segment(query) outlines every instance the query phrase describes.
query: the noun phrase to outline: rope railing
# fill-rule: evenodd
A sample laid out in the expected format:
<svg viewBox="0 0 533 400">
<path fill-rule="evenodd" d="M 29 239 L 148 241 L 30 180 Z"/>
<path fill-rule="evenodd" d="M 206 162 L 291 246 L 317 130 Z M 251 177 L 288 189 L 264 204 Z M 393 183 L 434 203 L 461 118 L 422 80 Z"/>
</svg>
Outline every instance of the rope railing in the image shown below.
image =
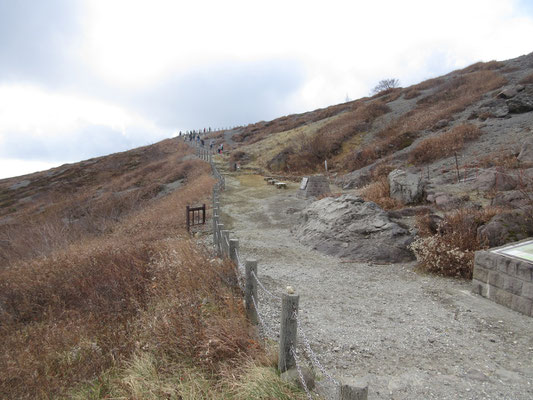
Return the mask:
<svg viewBox="0 0 533 400">
<path fill-rule="evenodd" d="M 270 292 L 258 278 L 254 271 L 252 274 L 253 277 L 256 281 L 261 289 L 270 297 L 277 300 L 281 300 L 281 297 L 273 294 L 273 293 Z"/>
<path fill-rule="evenodd" d="M 333 378 L 333 377 L 323 366 L 318 359 L 317 355 L 315 353 L 312 349 L 309 341 L 303 329 L 302 328 L 299 320 L 297 314 L 295 314 L 295 318 L 297 322 L 298 329 L 297 331 L 299 335 L 303 340 L 305 350 L 313 365 L 319 369 L 322 373 L 334 386 L 338 386 L 339 382 Z"/>
<path fill-rule="evenodd" d="M 251 298 L 256 311 L 257 312 L 258 320 L 265 336 L 273 340 L 277 340 L 277 336 L 273 330 L 272 331 L 265 322 L 260 310 L 257 305 L 257 301 L 253 295 Z"/>
<path fill-rule="evenodd" d="M 302 387 L 305 391 L 309 400 L 312 400 L 312 396 L 308 388 L 307 384 L 303 375 L 299 360 L 299 358 L 295 349 L 294 346 L 291 346 L 290 351 L 295 359 L 295 363 L 300 380 L 301 381 Z"/>
</svg>

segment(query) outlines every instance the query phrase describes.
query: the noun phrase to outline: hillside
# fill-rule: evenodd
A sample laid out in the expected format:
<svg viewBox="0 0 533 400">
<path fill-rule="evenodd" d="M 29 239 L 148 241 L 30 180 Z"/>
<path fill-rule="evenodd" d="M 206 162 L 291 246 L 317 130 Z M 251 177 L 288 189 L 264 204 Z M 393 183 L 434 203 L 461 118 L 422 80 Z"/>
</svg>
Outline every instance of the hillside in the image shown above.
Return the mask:
<svg viewBox="0 0 533 400">
<path fill-rule="evenodd" d="M 149 146 L 64 166 L 47 171 L 0 181 L 0 339 L 2 343 L 0 354 L 0 399 L 66 398 L 70 399 L 127 398 L 247 399 L 259 393 L 268 398 L 303 398 L 298 390 L 280 381 L 276 374 L 270 350 L 259 343 L 246 319 L 232 264 L 226 261 L 214 259 L 211 253 L 191 240 L 185 229 L 185 206 L 208 203 L 214 181 L 208 164 L 197 159 L 183 143 L 171 139 Z"/>
<path fill-rule="evenodd" d="M 237 148 L 246 154 L 240 156 L 245 160 L 250 159 L 250 164 L 266 168 L 272 171 L 298 174 L 323 171 L 324 160 L 328 160 L 331 172 L 336 172 L 340 175 L 378 164 L 387 163 L 396 166 L 411 166 L 422 167 L 447 158 L 450 154 L 435 154 L 433 159 L 421 158 L 416 150 L 428 138 L 452 135 L 453 129 L 463 125 L 473 125 L 482 131 L 480 136 L 468 143 L 457 144 L 454 149 L 468 157 L 470 162 L 482 165 L 486 153 L 475 155 L 467 151 L 486 142 L 498 151 L 497 145 L 505 145 L 510 150 L 514 150 L 512 146 L 528 136 L 530 126 L 533 90 L 533 54 L 508 61 L 480 63 L 406 88 L 389 89 L 369 98 L 364 98 L 311 112 L 283 117 L 269 122 L 261 122 L 233 130 L 231 138 Z M 346 184 L 353 184 L 350 176 L 345 176 Z M 493 141 L 495 136 L 503 137 L 507 140 Z"/>
<path fill-rule="evenodd" d="M 533 53 L 510 60 L 480 63 L 404 88 L 389 89 L 373 96 L 301 114 L 287 116 L 267 122 L 260 122 L 225 132 L 224 138 L 232 151 L 228 157 L 245 169 L 297 179 L 304 175 L 326 173 L 323 162 L 327 161 L 329 180 L 345 193 L 353 192 L 391 212 L 390 216 L 399 223 L 409 227 L 423 242 L 415 252 L 422 268 L 445 274 L 471 277 L 474 250 L 490 246 L 497 246 L 532 235 L 533 141 Z M 441 243 L 440 256 L 456 248 L 466 254 L 468 261 L 446 258 L 446 265 L 431 265 L 430 260 L 437 250 L 425 252 L 432 239 Z M 333 254 L 336 250 L 325 245 L 325 253 Z M 414 192 L 406 198 L 401 192 Z M 312 246 L 319 246 L 320 238 Z"/>
<path fill-rule="evenodd" d="M 430 369 L 440 367 L 433 364 L 434 342 L 442 337 L 466 347 L 476 361 L 477 351 L 466 339 L 482 340 L 491 352 L 492 338 L 513 347 L 517 358 L 527 353 L 529 321 L 500 309 L 497 318 L 483 301 L 467 298 L 475 251 L 533 235 L 533 53 L 512 60 L 481 63 L 405 88 L 396 88 L 350 102 L 206 135 L 224 144 L 224 155 L 214 157 L 228 179 L 228 190 L 221 198 L 225 226 L 256 239 L 242 242 L 243 252 L 264 254 L 268 285 L 273 291 L 294 283 L 316 303 L 308 305 L 328 327 L 330 336 L 312 344 L 323 348 L 328 366 L 361 375 L 360 366 L 365 361 L 377 384 L 407 396 L 428 394 L 417 382 L 402 384 L 394 359 L 383 376 L 380 368 L 389 360 L 373 357 L 376 323 L 383 328 L 383 341 L 405 319 L 397 317 L 405 307 L 396 298 L 399 287 L 389 279 L 401 281 L 407 308 L 423 304 L 416 339 L 407 323 L 401 333 L 409 339 L 390 346 L 402 358 L 415 347 L 429 352 L 408 358 L 416 370 L 422 358 Z M 125 398 L 304 399 L 306 393 L 280 380 L 274 368 L 275 356 L 246 319 L 233 264 L 215 257 L 203 230 L 192 241 L 185 228 L 185 206 L 209 203 L 214 183 L 209 164 L 196 158 L 193 151 L 179 139 L 169 139 L 153 145 L 14 178 L 0 180 L 0 338 L 4 344 L 0 357 L 0 398 Z M 494 375 L 506 381 L 506 393 L 522 393 L 531 373 L 509 364 L 504 347 L 487 371 L 465 370 L 458 393 L 478 379 Z M 324 293 L 342 292 L 357 304 L 351 289 L 362 283 L 365 306 L 335 302 L 339 310 L 351 306 L 366 322 L 364 344 L 349 342 L 358 322 L 337 333 L 347 315 L 324 311 Z M 327 174 L 332 190 L 318 199 L 302 199 L 293 183 L 287 191 L 272 191 L 258 174 L 280 176 L 295 181 L 306 175 Z M 381 287 L 390 292 L 380 300 L 395 303 L 388 314 L 374 300 Z M 334 284 L 323 279 L 325 264 L 341 278 Z M 430 324 L 439 335 L 418 347 Z M 327 340 L 338 341 L 343 358 L 333 355 Z M 454 376 L 456 353 L 447 358 L 447 373 Z M 516 334 L 512 339 L 500 324 L 505 320 Z M 240 163 L 239 171 L 227 171 L 227 164 Z M 426 272 L 458 278 L 454 283 Z M 305 257 L 316 250 L 311 269 Z M 456 338 L 444 333 L 453 325 Z M 354 365 L 352 345 L 359 352 Z M 438 389 L 447 392 L 450 379 Z M 424 379 L 439 379 L 424 371 Z M 388 390 L 381 389 L 380 398 L 386 398 Z M 296 269 L 286 269 L 297 260 Z M 314 279 L 325 286 L 314 287 Z"/>
</svg>

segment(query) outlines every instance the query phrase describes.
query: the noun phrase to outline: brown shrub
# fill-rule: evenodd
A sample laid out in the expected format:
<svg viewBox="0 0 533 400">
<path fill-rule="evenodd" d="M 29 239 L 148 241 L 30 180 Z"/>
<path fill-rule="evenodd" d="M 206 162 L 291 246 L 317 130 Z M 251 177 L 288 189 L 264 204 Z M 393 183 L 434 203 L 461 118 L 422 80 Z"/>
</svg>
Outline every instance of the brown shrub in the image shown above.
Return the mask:
<svg viewBox="0 0 533 400">
<path fill-rule="evenodd" d="M 223 362 L 233 363 L 236 357 L 250 357 L 259 347 L 248 334 L 241 302 L 234 290 L 235 277 L 229 265 L 212 264 L 207 256 L 182 240 L 169 238 L 184 235 L 185 205 L 204 202 L 214 184 L 207 163 L 188 162 L 180 163 L 172 141 L 151 148 L 101 159 L 98 163 L 86 163 L 85 168 L 65 169 L 55 185 L 42 185 L 44 194 L 36 190 L 34 195 L 55 202 L 43 211 L 41 206 L 21 208 L 20 221 L 10 229 L 2 230 L 0 241 L 3 268 L 0 272 L 0 336 L 5 350 L 0 353 L 0 398 L 64 398 L 71 388 L 98 375 L 130 358 L 139 348 L 144 339 L 160 352 L 191 355 L 193 362 L 213 371 Z M 67 196 L 50 189 L 70 186 L 89 172 L 95 172 L 84 188 Z M 163 197 L 158 197 L 160 184 L 182 178 L 186 180 L 179 189 Z M 164 348 L 174 339 L 172 335 L 179 335 L 180 347 Z M 121 165 L 121 171 L 107 173 L 109 165 Z M 165 332 L 164 336 L 155 336 L 152 326 Z M 176 313 L 183 318 L 173 320 L 173 327 L 165 323 L 173 319 Z M 185 304 L 200 305 L 202 309 L 182 307 Z M 98 229 L 88 228 L 103 223 L 107 229 Z M 162 320 L 152 321 L 154 313 Z M 117 193 L 116 187 L 129 188 Z M 198 332 L 198 342 L 192 341 Z"/>
<path fill-rule="evenodd" d="M 382 208 L 387 210 L 397 208 L 401 206 L 401 202 L 391 198 L 390 195 L 390 188 L 388 180 L 386 176 L 382 176 L 375 181 L 366 186 L 362 188 L 360 193 L 364 200 L 373 202 L 377 204 Z"/>
<path fill-rule="evenodd" d="M 286 170 L 294 172 L 296 171 L 305 172 L 314 171 L 322 167 L 324 160 L 329 159 L 338 154 L 342 149 L 343 143 L 356 135 L 369 129 L 374 120 L 390 111 L 389 107 L 380 101 L 359 104 L 353 111 L 344 113 L 317 130 L 316 134 L 311 137 L 304 137 L 298 151 L 291 151 L 287 156 L 287 161 L 285 165 Z"/>
<path fill-rule="evenodd" d="M 519 82 L 522 84 L 533 84 L 533 72 L 525 77 Z"/>
<path fill-rule="evenodd" d="M 455 73 L 470 73 L 479 71 L 496 70 L 505 67 L 505 63 L 494 60 L 490 60 L 492 61 L 485 62 L 481 62 L 475 63 L 463 69 L 456 71 L 453 72 Z"/>
<path fill-rule="evenodd" d="M 419 90 L 412 88 L 408 90 L 407 90 L 404 95 L 404 99 L 408 100 L 411 99 L 418 97 L 421 94 Z"/>
<path fill-rule="evenodd" d="M 420 235 L 411 246 L 419 263 L 419 267 L 423 270 L 441 275 L 471 279 L 473 270 L 474 252 L 486 247 L 486 244 L 478 239 L 477 232 L 478 227 L 487 222 L 496 214 L 503 211 L 499 208 L 491 207 L 484 210 L 479 210 L 463 208 L 447 214 L 437 228 L 437 233 L 433 233 L 433 229 L 429 226 L 431 219 L 427 216 L 417 216 L 417 225 Z"/>
<path fill-rule="evenodd" d="M 282 117 L 268 122 L 262 121 L 243 127 L 241 132 L 233 136 L 233 140 L 237 142 L 242 142 L 255 143 L 274 133 L 282 132 L 297 128 L 311 122 L 319 121 L 339 114 L 345 111 L 351 110 L 356 102 L 348 102 L 321 109 L 319 109 L 301 114 L 296 114 Z"/>
<path fill-rule="evenodd" d="M 214 372 L 218 369 L 219 363 L 234 363 L 257 352 L 259 346 L 252 336 L 243 308 L 242 299 L 239 293 L 234 266 L 229 262 L 220 263 L 212 261 L 196 247 L 190 243 L 181 241 L 166 242 L 160 258 L 154 265 L 152 283 L 149 289 L 149 295 L 153 306 L 140 317 L 138 328 L 143 346 L 159 356 L 179 362 L 185 359 L 191 359 Z M 151 325 L 151 329 L 147 330 L 146 325 Z"/>
<path fill-rule="evenodd" d="M 377 140 L 368 144 L 363 148 L 347 156 L 343 162 L 350 169 L 355 169 L 363 167 L 382 157 L 389 155 L 412 144 L 421 131 L 431 129 L 439 120 L 451 118 L 455 113 L 463 111 L 466 107 L 479 100 L 484 93 L 502 86 L 507 81 L 500 73 L 490 70 L 481 70 L 449 79 L 446 83 L 441 83 L 433 95 L 422 98 L 417 102 L 418 106 L 385 128 L 377 134 Z"/>
<path fill-rule="evenodd" d="M 483 168 L 500 167 L 507 169 L 514 169 L 521 168 L 525 166 L 530 166 L 523 163 L 521 163 L 518 159 L 516 154 L 512 151 L 507 150 L 502 148 L 498 151 L 490 153 L 480 157 L 475 164 L 475 167 Z"/>
<path fill-rule="evenodd" d="M 388 177 L 389 173 L 395 169 L 397 168 L 392 165 L 391 165 L 386 162 L 381 162 L 375 166 L 371 171 L 371 175 L 373 179 L 376 179 L 384 177 Z"/>
<path fill-rule="evenodd" d="M 243 151 L 237 150 L 235 151 L 233 151 L 230 156 L 230 162 L 245 162 L 249 160 L 249 155 Z"/>
<path fill-rule="evenodd" d="M 470 124 L 463 124 L 439 135 L 422 140 L 409 154 L 409 162 L 417 165 L 434 161 L 438 159 L 450 156 L 456 152 L 461 150 L 466 142 L 473 140 L 479 137 L 482 133 L 477 126 Z"/>
<path fill-rule="evenodd" d="M 411 90 L 425 90 L 433 88 L 443 83 L 445 79 L 441 78 L 432 78 L 413 86 Z"/>
</svg>

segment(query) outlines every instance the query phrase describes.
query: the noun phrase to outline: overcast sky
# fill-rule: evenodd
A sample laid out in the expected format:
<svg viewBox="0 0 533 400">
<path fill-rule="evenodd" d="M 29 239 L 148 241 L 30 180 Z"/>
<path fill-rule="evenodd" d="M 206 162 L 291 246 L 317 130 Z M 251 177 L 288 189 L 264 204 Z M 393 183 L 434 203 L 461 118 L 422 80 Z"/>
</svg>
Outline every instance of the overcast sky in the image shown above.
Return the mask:
<svg viewBox="0 0 533 400">
<path fill-rule="evenodd" d="M 91 0 L 0 0 L 0 179 L 152 143 L 185 130 L 240 125 L 322 107 L 365 96 L 380 79 L 394 77 L 406 86 L 475 62 L 513 58 L 533 51 L 533 0 L 423 0 L 271 1 Z"/>
</svg>

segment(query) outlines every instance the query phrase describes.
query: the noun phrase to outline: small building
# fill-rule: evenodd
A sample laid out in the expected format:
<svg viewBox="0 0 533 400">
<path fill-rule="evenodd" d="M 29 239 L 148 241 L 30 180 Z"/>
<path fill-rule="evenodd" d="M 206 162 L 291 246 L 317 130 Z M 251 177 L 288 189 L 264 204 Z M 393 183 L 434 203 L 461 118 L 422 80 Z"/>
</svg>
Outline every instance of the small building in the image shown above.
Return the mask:
<svg viewBox="0 0 533 400">
<path fill-rule="evenodd" d="M 331 193 L 328 178 L 323 175 L 317 175 L 313 176 L 309 176 L 302 178 L 300 186 L 300 190 L 299 194 L 305 198 L 316 197 L 327 194 Z"/>
</svg>

